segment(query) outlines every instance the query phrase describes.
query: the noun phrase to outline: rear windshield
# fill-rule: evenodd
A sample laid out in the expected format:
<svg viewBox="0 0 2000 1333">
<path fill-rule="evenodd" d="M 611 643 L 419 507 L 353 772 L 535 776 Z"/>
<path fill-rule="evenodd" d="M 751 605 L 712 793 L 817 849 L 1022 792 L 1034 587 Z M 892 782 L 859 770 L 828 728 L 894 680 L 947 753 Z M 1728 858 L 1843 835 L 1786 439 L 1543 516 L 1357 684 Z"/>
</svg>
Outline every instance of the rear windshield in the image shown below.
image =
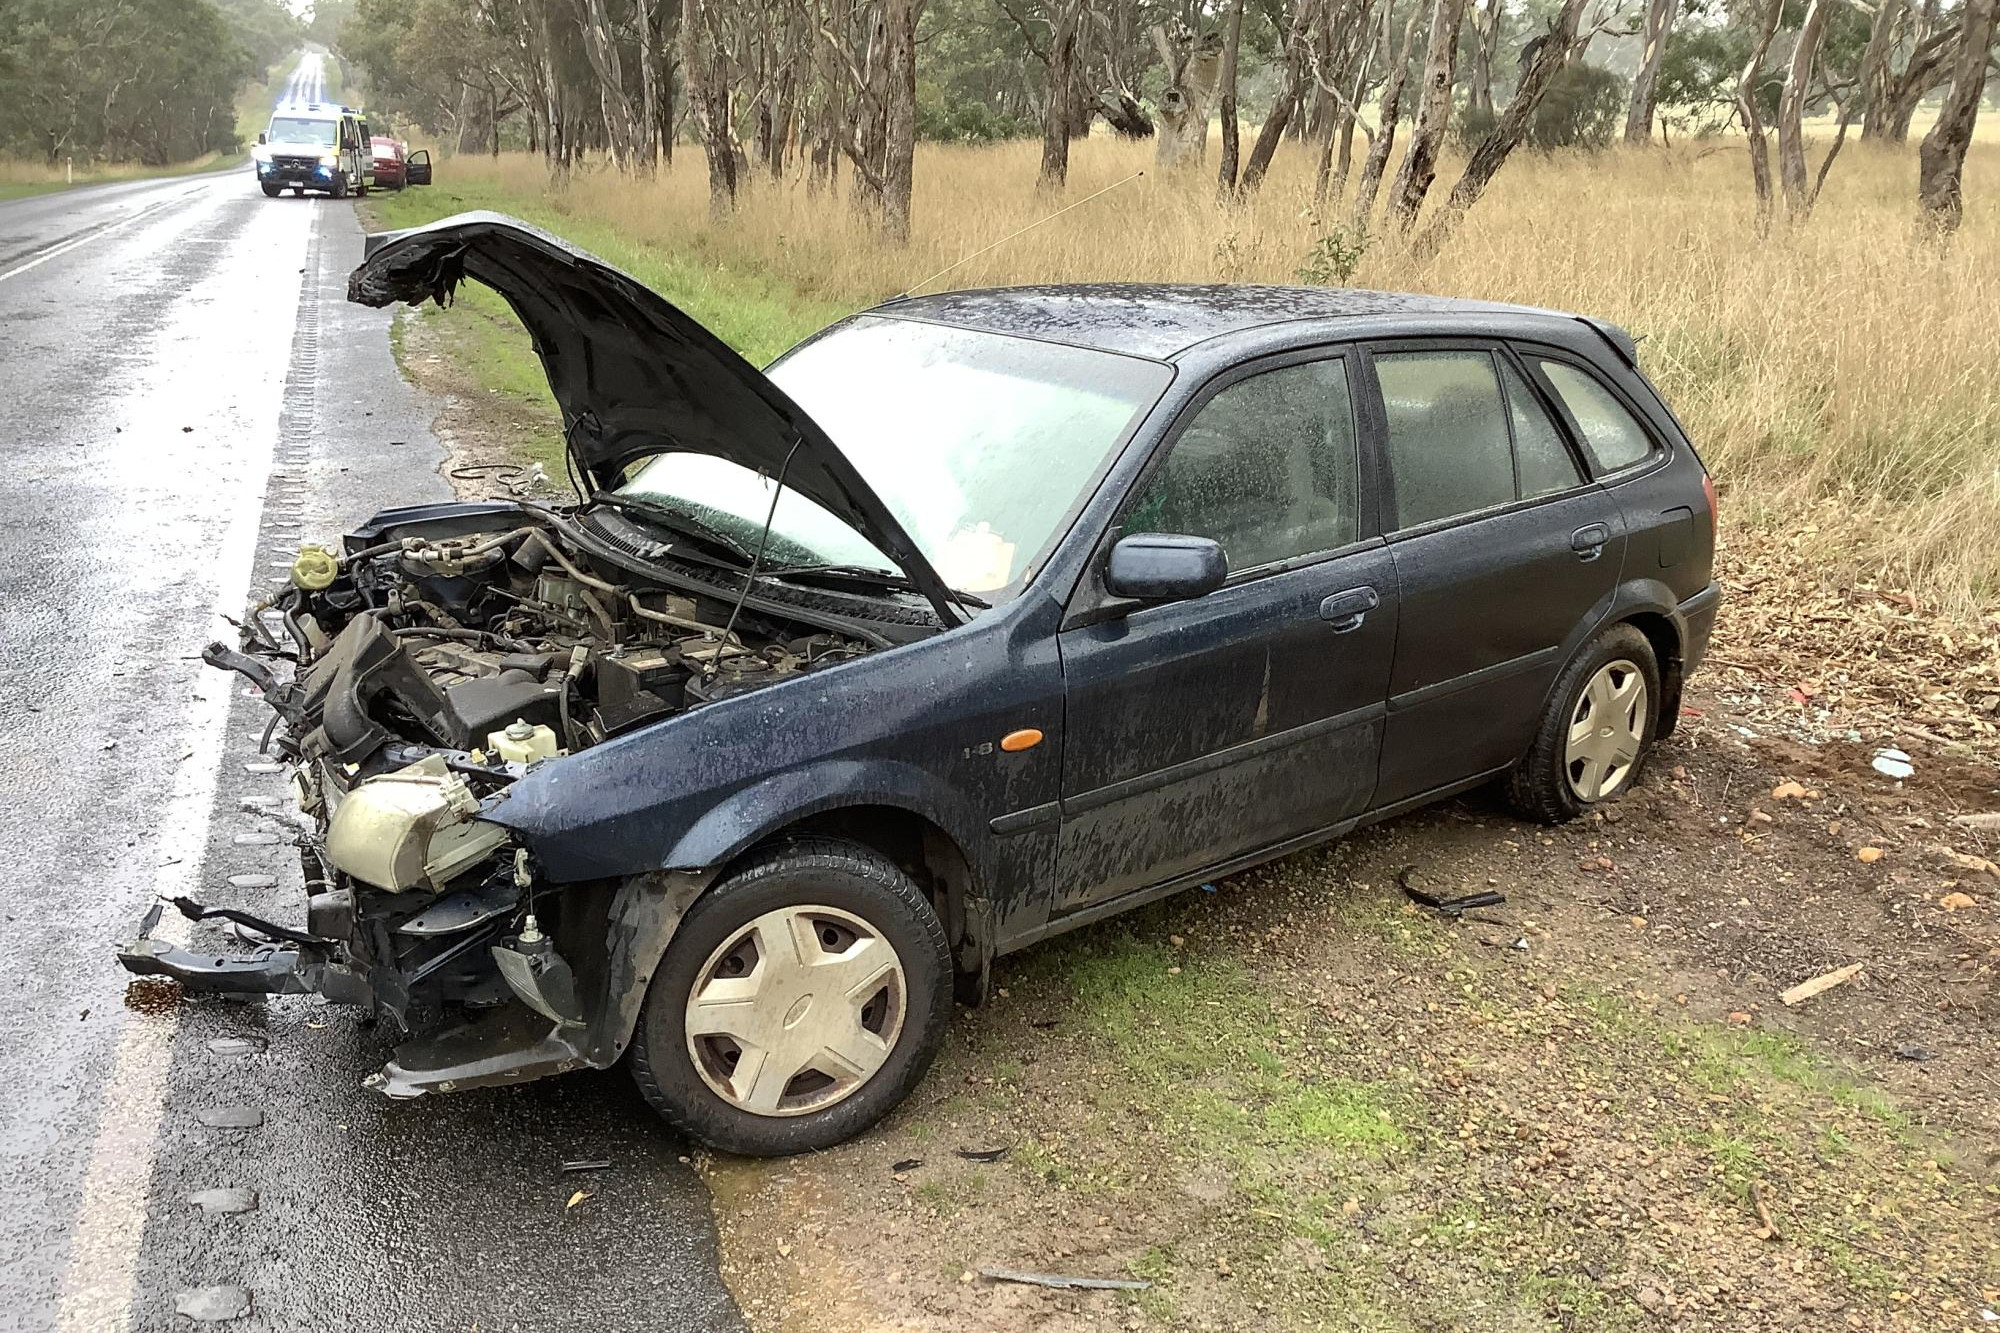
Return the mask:
<svg viewBox="0 0 2000 1333">
<path fill-rule="evenodd" d="M 314 119 L 291 117 L 276 117 L 271 122 L 267 137 L 271 143 L 311 143 L 332 147 L 337 141 L 337 121 L 326 119 Z"/>
</svg>

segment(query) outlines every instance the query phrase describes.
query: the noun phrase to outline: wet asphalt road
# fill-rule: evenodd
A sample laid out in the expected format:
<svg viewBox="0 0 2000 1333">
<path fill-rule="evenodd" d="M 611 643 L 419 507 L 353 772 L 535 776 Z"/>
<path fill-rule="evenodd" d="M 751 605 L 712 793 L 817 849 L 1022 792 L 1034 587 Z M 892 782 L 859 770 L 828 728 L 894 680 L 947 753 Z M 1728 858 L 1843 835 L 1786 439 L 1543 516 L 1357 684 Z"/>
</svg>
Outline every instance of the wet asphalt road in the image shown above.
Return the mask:
<svg viewBox="0 0 2000 1333">
<path fill-rule="evenodd" d="M 196 656 L 254 589 L 281 577 L 301 539 L 333 535 L 385 503 L 445 497 L 428 405 L 394 370 L 384 314 L 344 303 L 345 274 L 359 259 L 362 233 L 349 203 L 262 196 L 241 169 L 219 175 L 114 185 L 0 203 L 0 736 L 0 913 L 6 961 L 0 972 L 0 1171 L 10 1184 L 0 1216 L 0 1329 L 190 1329 L 176 1304 L 204 1287 L 242 1288 L 250 1312 L 211 1326 L 232 1329 L 736 1329 L 741 1324 L 717 1274 L 707 1194 L 621 1071 L 395 1104 L 359 1087 L 387 1049 L 353 1014 L 308 997 L 134 1008 L 111 954 L 154 894 L 185 894 L 303 923 L 283 782 L 255 753 L 268 711 Z M 255 1192 L 253 1211 L 209 1214 L 189 1199 L 222 1186 Z M 209 1128 L 203 1117 L 224 1109 L 256 1112 L 254 1128 Z M 564 1175 L 571 1159 L 610 1159 L 610 1170 Z M 206 1294 L 211 1314 L 237 1305 L 234 1291 Z M 235 946 L 207 925 L 192 938 Z"/>
</svg>

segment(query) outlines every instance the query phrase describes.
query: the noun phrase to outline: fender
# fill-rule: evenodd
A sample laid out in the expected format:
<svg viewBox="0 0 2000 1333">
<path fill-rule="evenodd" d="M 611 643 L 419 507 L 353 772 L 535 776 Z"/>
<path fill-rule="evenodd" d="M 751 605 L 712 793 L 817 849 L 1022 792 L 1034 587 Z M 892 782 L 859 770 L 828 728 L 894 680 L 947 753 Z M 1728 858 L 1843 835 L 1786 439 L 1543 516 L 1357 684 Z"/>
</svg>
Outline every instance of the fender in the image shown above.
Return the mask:
<svg viewBox="0 0 2000 1333">
<path fill-rule="evenodd" d="M 913 813 L 942 828 L 958 845 L 980 879 L 984 861 L 980 822 L 959 795 L 917 766 L 897 760 L 836 758 L 788 770 L 732 793 L 704 813 L 664 854 L 660 868 L 669 871 L 717 870 L 768 836 L 813 815 L 855 806 L 888 806 Z"/>
<path fill-rule="evenodd" d="M 1642 614 L 1657 614 L 1671 622 L 1677 648 L 1672 659 L 1659 662 L 1664 696 L 1659 716 L 1658 735 L 1665 736 L 1672 732 L 1678 714 L 1680 694 L 1679 645 L 1686 643 L 1687 627 L 1672 589 L 1659 579 L 1642 577 L 1622 581 L 1591 609 L 1563 643 L 1561 657 L 1566 667 L 1604 628 Z M 1562 675 L 1559 670 L 1541 704 L 1544 710 L 1550 705 L 1556 683 Z"/>
</svg>

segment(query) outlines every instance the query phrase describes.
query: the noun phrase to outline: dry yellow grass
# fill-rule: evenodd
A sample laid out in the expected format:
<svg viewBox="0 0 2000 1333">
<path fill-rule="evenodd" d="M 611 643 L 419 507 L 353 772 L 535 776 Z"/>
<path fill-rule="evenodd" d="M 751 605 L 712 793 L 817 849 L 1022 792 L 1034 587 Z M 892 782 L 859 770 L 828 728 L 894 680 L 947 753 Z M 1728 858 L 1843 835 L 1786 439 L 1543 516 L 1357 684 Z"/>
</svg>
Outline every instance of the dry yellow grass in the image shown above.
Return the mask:
<svg viewBox="0 0 2000 1333">
<path fill-rule="evenodd" d="M 1919 230 L 1913 204 L 1917 150 L 1849 145 L 1811 222 L 1755 239 L 1743 142 L 1726 139 L 1662 150 L 1516 157 L 1441 256 L 1422 263 L 1392 237 L 1377 237 L 1353 277 L 1354 284 L 1512 301 L 1600 314 L 1642 336 L 1642 361 L 1676 407 L 1722 484 L 1732 519 L 1819 529 L 1804 549 L 1834 561 L 1838 574 L 1921 591 L 1928 603 L 1962 612 L 1993 603 L 2000 580 L 2000 319 L 2000 144 L 1977 143 L 1967 170 L 1968 217 L 1956 240 L 1942 247 Z M 581 171 L 544 202 L 559 213 L 698 263 L 761 270 L 817 300 L 854 308 L 888 296 L 1051 211 L 1034 187 L 1039 144 L 981 147 L 920 147 L 912 243 L 888 247 L 844 203 L 794 183 L 757 182 L 725 224 L 710 221 L 703 164 L 690 152 L 652 183 Z M 1316 237 L 1345 212 L 1313 215 L 1307 154 L 1286 144 L 1261 194 L 1244 205 L 1218 204 L 1211 175 L 1167 176 L 1152 171 L 1150 146 L 1097 138 L 1075 145 L 1068 201 L 1144 169 L 1147 174 L 952 271 L 940 286 L 1105 279 L 1293 282 Z M 450 172 L 520 197 L 548 190 L 539 161 L 528 157 L 453 162 Z M 1447 161 L 1440 192 L 1457 170 Z"/>
</svg>

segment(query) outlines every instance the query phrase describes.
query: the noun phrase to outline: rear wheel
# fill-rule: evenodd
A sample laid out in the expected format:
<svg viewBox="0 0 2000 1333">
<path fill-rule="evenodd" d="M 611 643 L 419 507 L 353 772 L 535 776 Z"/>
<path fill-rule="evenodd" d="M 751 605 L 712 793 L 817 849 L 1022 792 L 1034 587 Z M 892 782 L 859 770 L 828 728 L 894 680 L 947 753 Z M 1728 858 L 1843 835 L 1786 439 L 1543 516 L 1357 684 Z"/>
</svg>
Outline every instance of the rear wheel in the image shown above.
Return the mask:
<svg viewBox="0 0 2000 1333">
<path fill-rule="evenodd" d="M 1630 625 L 1616 625 L 1593 641 L 1562 672 L 1530 749 L 1506 781 L 1509 802 L 1522 816 L 1548 823 L 1564 822 L 1628 790 L 1640 770 L 1658 730 L 1657 708 L 1662 695 L 1656 658 L 1646 636 Z"/>
<path fill-rule="evenodd" d="M 893 864 L 867 848 L 835 839 L 811 837 L 776 844 L 754 857 L 699 899 L 683 921 L 650 987 L 631 1050 L 633 1074 L 648 1102 L 676 1128 L 716 1148 L 745 1155 L 772 1156 L 826 1148 L 863 1131 L 902 1100 L 922 1077 L 940 1046 L 951 1012 L 951 961 L 942 925 L 921 892 Z"/>
</svg>

